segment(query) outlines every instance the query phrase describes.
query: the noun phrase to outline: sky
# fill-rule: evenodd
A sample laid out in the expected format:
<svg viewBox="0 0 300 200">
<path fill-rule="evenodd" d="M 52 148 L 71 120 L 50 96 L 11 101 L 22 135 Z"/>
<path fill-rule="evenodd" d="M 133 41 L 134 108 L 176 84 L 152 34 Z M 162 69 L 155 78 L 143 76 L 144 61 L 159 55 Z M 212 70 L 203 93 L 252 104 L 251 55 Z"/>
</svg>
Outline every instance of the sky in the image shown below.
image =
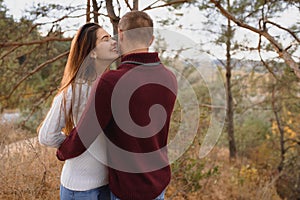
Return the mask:
<svg viewBox="0 0 300 200">
<path fill-rule="evenodd" d="M 73 5 L 71 6 L 85 4 L 85 1 L 81 0 L 66 0 L 62 1 L 58 0 L 4 0 L 4 4 L 8 7 L 9 11 L 9 13 L 13 15 L 16 19 L 20 18 L 23 14 L 26 8 L 28 9 L 33 5 L 39 3 L 51 3 L 67 5 Z M 184 22 L 185 23 L 187 27 L 193 25 L 197 25 L 197 29 L 202 27 L 202 25 L 201 21 L 205 20 L 204 16 L 199 12 L 197 8 L 189 8 L 182 11 L 179 11 L 179 13 L 183 13 L 184 11 L 185 15 L 180 19 L 180 22 Z M 153 10 L 147 11 L 151 16 L 154 20 L 156 22 L 157 20 L 164 19 L 167 17 L 172 17 L 170 13 L 165 10 L 167 9 L 163 8 L 158 8 Z M 140 1 L 139 6 L 141 9 L 151 4 L 155 0 L 144 0 Z M 121 9 L 121 12 L 122 10 L 121 17 L 125 12 L 129 11 L 129 9 L 125 10 L 126 9 Z M 85 18 L 82 18 L 81 23 L 84 23 Z M 108 20 L 107 20 L 103 23 L 109 24 Z"/>
<path fill-rule="evenodd" d="M 191 7 L 189 8 L 185 8 L 177 12 L 177 14 L 185 14 L 177 19 L 177 25 L 165 27 L 160 26 L 156 21 L 164 19 L 168 17 L 173 18 L 177 16 L 172 13 L 168 12 L 166 8 L 160 8 L 149 11 L 146 12 L 154 19 L 154 25 L 164 33 L 171 31 L 175 33 L 168 35 L 173 39 L 169 42 L 174 43 L 178 46 L 184 46 L 181 41 L 188 41 L 186 45 L 193 46 L 196 51 L 200 49 L 212 49 L 219 58 L 224 59 L 225 57 L 224 47 L 211 46 L 207 40 L 211 39 L 211 35 L 204 31 L 205 27 L 202 23 L 206 20 L 202 13 L 196 8 Z M 38 3 L 51 3 L 67 5 L 80 5 L 85 4 L 86 1 L 80 0 L 66 0 L 62 1 L 58 0 L 4 0 L 4 3 L 9 10 L 9 14 L 13 15 L 15 19 L 21 18 L 25 10 Z M 277 23 L 282 24 L 286 27 L 296 22 L 300 22 L 300 16 L 299 11 L 295 9 L 296 10 L 290 10 L 282 14 L 276 21 Z M 251 47 L 257 47 L 258 35 L 244 29 L 238 29 L 236 35 L 238 36 L 237 40 L 241 41 L 246 39 Z M 85 23 L 85 18 L 78 19 L 65 21 L 63 25 L 68 26 L 74 24 L 75 27 L 78 27 Z M 241 59 L 245 56 L 250 59 L 258 59 L 257 51 L 251 53 L 247 52 L 246 54 L 242 53 L 234 56 Z M 274 29 L 269 31 L 280 38 L 285 45 L 288 45 L 291 41 L 286 39 L 278 30 Z M 112 33 L 112 28 L 107 18 L 105 21 L 100 22 L 109 33 Z M 153 0 L 141 0 L 138 7 L 143 8 L 155 1 Z M 197 53 L 186 52 L 186 54 L 191 57 L 196 56 Z M 269 57 L 278 56 L 274 52 L 265 56 Z M 76 28 L 72 31 L 66 34 L 74 35 Z M 121 16 L 129 10 L 120 9 L 122 10 Z M 179 28 L 178 24 L 184 25 Z M 182 40 L 177 40 L 179 36 Z"/>
</svg>

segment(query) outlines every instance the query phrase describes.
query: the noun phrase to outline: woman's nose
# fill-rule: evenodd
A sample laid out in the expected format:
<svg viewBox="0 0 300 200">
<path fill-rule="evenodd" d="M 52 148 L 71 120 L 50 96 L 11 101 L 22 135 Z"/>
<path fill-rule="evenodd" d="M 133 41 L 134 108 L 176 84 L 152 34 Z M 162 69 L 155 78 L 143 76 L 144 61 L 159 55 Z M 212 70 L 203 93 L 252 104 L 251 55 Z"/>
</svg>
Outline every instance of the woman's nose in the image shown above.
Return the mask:
<svg viewBox="0 0 300 200">
<path fill-rule="evenodd" d="M 117 41 L 113 39 L 110 41 L 112 41 L 112 45 L 116 45 L 117 43 Z"/>
</svg>

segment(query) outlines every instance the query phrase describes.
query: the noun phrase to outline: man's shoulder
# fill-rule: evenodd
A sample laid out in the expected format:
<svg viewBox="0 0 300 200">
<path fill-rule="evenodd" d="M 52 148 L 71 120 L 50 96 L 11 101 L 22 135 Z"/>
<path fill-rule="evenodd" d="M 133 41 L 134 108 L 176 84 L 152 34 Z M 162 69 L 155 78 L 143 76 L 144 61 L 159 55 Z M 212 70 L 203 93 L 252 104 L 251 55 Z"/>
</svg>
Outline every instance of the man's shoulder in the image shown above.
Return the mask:
<svg viewBox="0 0 300 200">
<path fill-rule="evenodd" d="M 164 70 L 165 70 L 166 74 L 172 78 L 172 79 L 176 80 L 175 70 L 172 70 L 172 68 L 167 67 L 164 65 L 162 65 Z"/>
<path fill-rule="evenodd" d="M 109 81 L 113 79 L 118 78 L 120 76 L 120 72 L 119 74 L 118 70 L 110 70 L 106 72 L 102 74 L 102 75 L 101 79 L 104 80 Z"/>
<path fill-rule="evenodd" d="M 114 85 L 120 78 L 122 76 L 122 72 L 119 71 L 121 70 L 116 69 L 118 70 L 111 70 L 104 73 L 102 75 L 100 79 L 100 83 L 105 83 L 110 85 Z"/>
</svg>

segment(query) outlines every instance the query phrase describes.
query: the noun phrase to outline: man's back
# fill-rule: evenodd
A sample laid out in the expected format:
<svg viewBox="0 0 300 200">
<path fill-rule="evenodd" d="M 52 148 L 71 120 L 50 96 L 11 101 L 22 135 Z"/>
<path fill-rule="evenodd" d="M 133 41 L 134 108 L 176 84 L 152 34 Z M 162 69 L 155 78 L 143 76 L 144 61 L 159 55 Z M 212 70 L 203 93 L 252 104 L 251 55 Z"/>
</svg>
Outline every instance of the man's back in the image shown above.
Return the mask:
<svg viewBox="0 0 300 200">
<path fill-rule="evenodd" d="M 139 53 L 137 54 L 130 54 L 122 58 L 122 63 L 117 70 L 109 72 L 103 75 L 99 83 L 95 101 L 98 120 L 108 139 L 109 183 L 112 192 L 121 199 L 153 199 L 163 191 L 170 181 L 170 169 L 167 157 L 167 142 L 170 119 L 176 98 L 177 86 L 175 75 L 162 65 L 156 53 Z"/>
</svg>

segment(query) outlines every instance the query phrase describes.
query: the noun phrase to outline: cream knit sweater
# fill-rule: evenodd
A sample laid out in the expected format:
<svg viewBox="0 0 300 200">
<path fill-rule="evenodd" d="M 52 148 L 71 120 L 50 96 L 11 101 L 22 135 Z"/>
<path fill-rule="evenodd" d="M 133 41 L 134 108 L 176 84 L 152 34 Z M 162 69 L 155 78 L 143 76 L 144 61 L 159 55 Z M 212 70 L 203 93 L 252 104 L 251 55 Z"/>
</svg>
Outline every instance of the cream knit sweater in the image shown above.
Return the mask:
<svg viewBox="0 0 300 200">
<path fill-rule="evenodd" d="M 77 157 L 65 161 L 61 175 L 61 184 L 68 189 L 78 191 L 83 191 L 93 189 L 108 184 L 108 172 L 107 167 L 102 163 L 106 163 L 106 150 L 104 134 L 100 134 L 90 147 L 84 153 Z M 91 90 L 91 86 L 87 84 L 78 84 L 73 92 L 71 86 L 68 88 L 66 97 L 67 99 L 65 107 L 63 101 L 63 93 L 58 94 L 54 99 L 51 107 L 39 130 L 39 142 L 46 146 L 57 148 L 59 147 L 66 137 L 62 130 L 65 125 L 65 109 L 69 110 L 70 108 L 71 102 L 73 103 L 73 115 L 75 126 L 76 126 L 85 107 Z M 72 94 L 76 96 L 74 102 L 71 101 L 72 99 Z"/>
</svg>

